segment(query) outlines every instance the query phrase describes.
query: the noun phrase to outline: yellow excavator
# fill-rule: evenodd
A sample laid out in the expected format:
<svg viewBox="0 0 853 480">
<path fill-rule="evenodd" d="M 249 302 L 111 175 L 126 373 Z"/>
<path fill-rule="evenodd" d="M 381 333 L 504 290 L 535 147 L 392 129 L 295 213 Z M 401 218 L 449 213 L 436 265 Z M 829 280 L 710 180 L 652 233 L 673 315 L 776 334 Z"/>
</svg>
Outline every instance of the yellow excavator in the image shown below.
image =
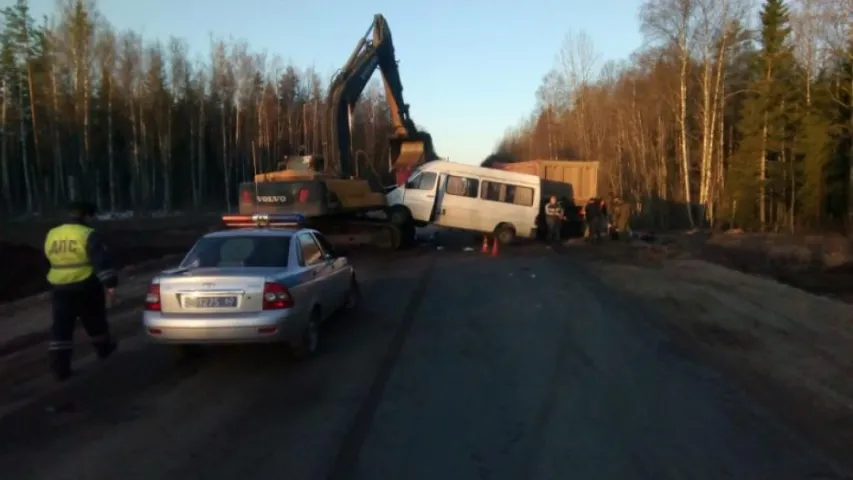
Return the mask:
<svg viewBox="0 0 853 480">
<path fill-rule="evenodd" d="M 300 214 L 305 217 L 305 225 L 322 232 L 335 245 L 369 245 L 394 249 L 410 245 L 415 239 L 415 227 L 410 218 L 388 211 L 384 193 L 389 187 L 383 187 L 373 171 L 359 167 L 352 143 L 352 110 L 377 67 L 382 75 L 394 133 L 389 137 L 390 169 L 396 184 L 404 183 L 410 171 L 425 162 L 438 159 L 430 134 L 419 130 L 409 116 L 408 105 L 403 101 L 402 86 L 390 30 L 384 16 L 377 14 L 366 34 L 359 42 L 343 68 L 333 77 L 328 94 L 324 119 L 327 133 L 322 154 L 286 156 L 276 171 L 256 174 L 253 181 L 240 184 L 240 214 Z"/>
</svg>

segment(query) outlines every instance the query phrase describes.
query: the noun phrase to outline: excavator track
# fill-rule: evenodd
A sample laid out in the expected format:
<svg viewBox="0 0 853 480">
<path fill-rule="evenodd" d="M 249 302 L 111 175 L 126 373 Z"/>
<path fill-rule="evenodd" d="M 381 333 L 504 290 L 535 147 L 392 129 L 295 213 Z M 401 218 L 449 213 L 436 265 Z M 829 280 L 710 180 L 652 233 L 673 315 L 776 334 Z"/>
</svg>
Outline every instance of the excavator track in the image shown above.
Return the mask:
<svg viewBox="0 0 853 480">
<path fill-rule="evenodd" d="M 345 247 L 370 246 L 386 250 L 397 250 L 409 246 L 414 239 L 414 226 L 410 232 L 408 227 L 401 228 L 384 220 L 364 218 L 314 217 L 309 219 L 304 226 L 319 231 L 336 247 Z"/>
</svg>

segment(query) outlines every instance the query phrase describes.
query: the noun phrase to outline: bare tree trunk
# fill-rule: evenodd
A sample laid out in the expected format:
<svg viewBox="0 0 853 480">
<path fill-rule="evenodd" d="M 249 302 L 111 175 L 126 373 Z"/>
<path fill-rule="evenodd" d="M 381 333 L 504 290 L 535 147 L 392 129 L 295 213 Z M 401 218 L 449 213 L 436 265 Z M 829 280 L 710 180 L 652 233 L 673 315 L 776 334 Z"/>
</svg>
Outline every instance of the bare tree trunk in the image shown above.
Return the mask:
<svg viewBox="0 0 853 480">
<path fill-rule="evenodd" d="M 8 84 L 4 76 L 2 82 L 2 106 L 0 106 L 0 168 L 2 168 L 2 193 L 7 210 L 10 214 L 13 210 L 10 170 L 8 155 L 8 141 L 7 128 L 8 106 Z"/>
<path fill-rule="evenodd" d="M 82 162 L 87 170 L 91 168 L 90 161 L 91 161 L 90 140 L 90 110 L 89 106 L 90 98 L 90 77 L 88 69 L 86 69 L 83 82 L 83 132 L 83 141 Z M 96 180 L 95 185 L 95 199 L 99 207 L 101 206 L 101 198 L 97 170 L 92 168 Z M 84 175 L 83 180 L 89 176 Z"/>
<path fill-rule="evenodd" d="M 713 113 L 716 109 L 716 105 L 713 101 L 711 89 L 712 85 L 711 79 L 713 67 L 707 45 L 706 44 L 701 76 L 702 92 L 701 90 L 702 102 L 701 129 L 702 131 L 701 146 L 699 204 L 703 211 L 699 220 L 700 224 L 705 222 L 707 214 L 713 156 L 713 133 L 715 129 Z M 722 68 L 718 64 L 718 70 Z"/>
<path fill-rule="evenodd" d="M 166 125 L 160 129 L 160 150 L 163 172 L 162 170 L 163 190 L 163 208 L 165 212 L 170 212 L 172 208 L 171 187 L 171 141 L 172 119 L 172 107 L 171 103 L 165 109 Z"/>
<path fill-rule="evenodd" d="M 113 121 L 113 86 L 111 80 L 107 92 L 107 148 L 109 207 L 111 211 L 115 211 L 117 206 L 116 202 L 115 165 Z"/>
<path fill-rule="evenodd" d="M 33 136 L 33 141 L 35 164 L 33 170 L 36 178 L 41 178 L 42 170 L 41 153 L 39 147 L 37 122 L 36 118 L 35 95 L 31 62 L 27 61 L 27 72 L 28 86 L 30 105 L 31 124 Z M 43 205 L 41 192 L 40 188 L 44 186 L 43 184 L 32 189 L 36 199 L 37 208 L 41 209 Z"/>
<path fill-rule="evenodd" d="M 245 162 L 241 161 L 242 159 L 240 144 L 241 136 L 240 138 L 241 118 L 241 108 L 239 105 L 234 110 L 235 117 L 234 128 L 234 140 L 232 152 L 234 157 L 233 160 L 237 162 L 240 169 L 239 174 L 239 178 L 245 178 L 246 174 L 245 167 Z M 229 196 L 229 202 L 231 201 Z"/>
<path fill-rule="evenodd" d="M 128 98 L 128 113 L 130 118 L 131 128 L 131 146 L 133 166 L 133 175 L 131 179 L 130 191 L 131 197 L 131 206 L 135 213 L 140 207 L 140 184 L 141 170 L 140 147 L 139 131 L 137 119 L 136 110 L 132 96 Z"/>
<path fill-rule="evenodd" d="M 688 80 L 689 53 L 686 47 L 686 38 L 682 43 L 682 47 L 680 63 L 679 86 L 679 146 L 681 157 L 682 176 L 684 200 L 685 203 L 687 216 L 690 227 L 695 225 L 693 217 L 692 206 L 692 200 L 690 183 L 690 160 L 688 143 L 687 120 L 687 104 L 688 90 L 687 86 Z"/>
<path fill-rule="evenodd" d="M 848 206 L 847 210 L 848 220 L 848 231 L 852 237 L 853 235 L 853 141 L 849 141 L 849 147 L 848 158 L 851 159 L 850 166 L 848 172 Z M 849 108 L 848 129 L 848 135 L 853 137 L 853 108 Z M 853 97 L 853 77 L 850 78 L 848 88 L 848 96 Z M 853 37 L 853 29 L 851 29 L 851 37 Z M 849 103 L 853 103 L 853 100 L 848 100 Z M 853 63 L 853 57 L 849 60 Z"/>
<path fill-rule="evenodd" d="M 205 144 L 206 138 L 205 134 L 207 126 L 205 119 L 206 112 L 205 109 L 205 101 L 203 97 L 199 102 L 198 123 L 198 149 L 197 153 L 198 159 L 198 194 L 200 199 L 203 199 L 206 191 L 206 164 L 207 166 Z"/>
<path fill-rule="evenodd" d="M 221 126 L 222 148 L 222 161 L 223 171 L 224 195 L 226 211 L 230 212 L 231 201 L 230 188 L 230 167 L 228 159 L 228 138 L 227 119 L 228 113 L 224 104 L 224 102 L 221 109 Z"/>
<path fill-rule="evenodd" d="M 23 72 L 18 71 L 18 78 L 19 79 L 18 92 L 19 132 L 20 136 L 21 160 L 22 171 L 24 182 L 26 205 L 26 213 L 33 213 L 33 187 L 31 181 L 28 151 L 28 133 L 26 127 L 25 113 L 28 109 L 27 105 L 24 101 L 25 84 Z"/>
<path fill-rule="evenodd" d="M 54 173 L 54 206 L 58 206 L 60 198 L 65 199 L 66 197 L 64 162 L 62 154 L 61 141 L 61 134 L 60 130 L 61 124 L 58 118 L 59 112 L 59 98 L 56 68 L 55 64 L 51 61 L 51 93 L 52 109 L 54 113 L 52 122 L 53 128 L 53 151 Z"/>
<path fill-rule="evenodd" d="M 197 134 L 196 125 L 197 121 L 194 117 L 192 110 L 190 110 L 189 127 L 189 158 L 192 201 L 193 209 L 196 210 L 199 208 L 199 182 L 198 173 L 197 144 L 196 145 Z"/>
<path fill-rule="evenodd" d="M 761 140 L 761 145 L 759 163 L 759 218 L 762 231 L 765 229 L 767 221 L 766 202 L 766 184 L 767 174 L 766 151 L 768 132 L 768 115 L 765 111 L 763 118 Z"/>
</svg>

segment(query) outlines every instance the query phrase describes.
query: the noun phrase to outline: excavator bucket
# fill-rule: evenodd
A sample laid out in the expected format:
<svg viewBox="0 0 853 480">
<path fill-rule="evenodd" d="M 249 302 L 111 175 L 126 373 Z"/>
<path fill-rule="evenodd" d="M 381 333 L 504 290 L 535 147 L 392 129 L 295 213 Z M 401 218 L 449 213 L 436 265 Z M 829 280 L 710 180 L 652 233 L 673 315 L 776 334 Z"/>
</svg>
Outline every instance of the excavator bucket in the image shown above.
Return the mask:
<svg viewBox="0 0 853 480">
<path fill-rule="evenodd" d="M 399 153 L 392 166 L 393 169 L 413 169 L 420 165 L 424 160 L 424 154 L 425 146 L 423 141 L 419 140 L 406 140 L 400 142 L 399 149 Z"/>
<path fill-rule="evenodd" d="M 391 143 L 392 163 L 391 167 L 395 177 L 395 183 L 399 185 L 404 183 L 412 171 L 426 161 L 425 156 L 425 144 L 422 140 L 406 139 L 392 139 Z"/>
</svg>

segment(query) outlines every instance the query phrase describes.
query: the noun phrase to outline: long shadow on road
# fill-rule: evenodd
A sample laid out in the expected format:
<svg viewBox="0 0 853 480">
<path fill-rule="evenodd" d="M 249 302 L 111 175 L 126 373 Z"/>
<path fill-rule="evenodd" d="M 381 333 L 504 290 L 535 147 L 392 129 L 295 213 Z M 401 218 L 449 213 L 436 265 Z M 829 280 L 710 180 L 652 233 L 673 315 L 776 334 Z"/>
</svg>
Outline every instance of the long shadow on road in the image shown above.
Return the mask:
<svg viewBox="0 0 853 480">
<path fill-rule="evenodd" d="M 324 347 L 318 356 L 304 363 L 291 360 L 285 347 L 273 345 L 207 348 L 200 358 L 180 361 L 168 348 L 149 344 L 140 337 L 131 338 L 114 357 L 81 373 L 67 385 L 0 419 L 0 465 L 12 463 L 20 468 L 27 458 L 34 462 L 46 452 L 66 444 L 100 436 L 109 429 L 142 421 L 159 410 L 176 407 L 152 399 L 190 384 L 204 384 L 204 390 L 215 395 L 243 395 L 249 399 L 264 395 L 256 390 L 277 389 L 282 392 L 275 395 L 282 407 L 297 412 L 321 401 L 323 397 L 334 397 L 334 387 L 326 388 L 340 370 L 358 368 L 359 376 L 369 379 L 400 322 L 399 314 L 421 273 L 423 262 L 411 253 L 401 260 L 410 267 L 399 274 L 390 268 L 394 262 L 390 257 L 375 261 L 362 276 L 362 289 L 365 300 L 359 312 L 352 317 L 340 315 L 324 327 Z M 70 405 L 75 407 L 71 411 L 54 414 L 47 414 L 48 407 Z M 210 400 L 192 392 L 189 398 L 180 400 L 204 402 Z"/>
</svg>

